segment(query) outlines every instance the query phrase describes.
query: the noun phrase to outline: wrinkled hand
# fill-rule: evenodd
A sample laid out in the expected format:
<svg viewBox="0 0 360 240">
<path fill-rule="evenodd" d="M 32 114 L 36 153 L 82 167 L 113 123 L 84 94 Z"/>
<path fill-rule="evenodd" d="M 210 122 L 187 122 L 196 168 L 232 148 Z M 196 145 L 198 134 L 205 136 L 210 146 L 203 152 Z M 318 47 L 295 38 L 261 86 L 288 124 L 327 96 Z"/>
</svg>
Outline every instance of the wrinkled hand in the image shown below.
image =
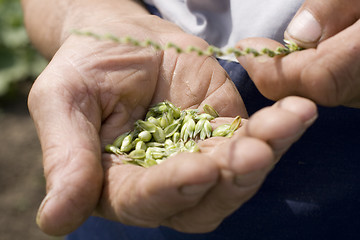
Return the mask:
<svg viewBox="0 0 360 240">
<path fill-rule="evenodd" d="M 291 95 L 297 95 L 309 98 L 322 105 L 331 106 L 342 105 L 359 108 L 360 104 L 360 1 L 356 0 L 339 1 L 335 0 L 324 1 L 316 0 L 307 0 L 298 12 L 290 24 L 285 34 L 285 38 L 293 40 L 301 46 L 309 49 L 296 53 L 291 54 L 283 58 L 265 59 L 265 57 L 257 58 L 250 56 L 242 57 L 238 59 L 248 72 L 258 88 L 265 97 L 275 100 Z M 281 44 L 268 39 L 256 38 L 243 40 L 238 43 L 239 48 L 252 47 L 257 48 L 268 47 L 274 49 Z"/>
<path fill-rule="evenodd" d="M 267 175 L 281 156 L 302 134 L 305 130 L 316 118 L 316 107 L 312 102 L 298 97 L 289 97 L 278 102 L 272 107 L 263 109 L 251 117 L 235 134 L 231 139 L 225 138 L 211 138 L 199 143 L 201 153 L 181 153 L 170 158 L 159 165 L 153 166 L 147 169 L 129 164 L 122 165 L 120 160 L 114 155 L 104 154 L 106 175 L 105 179 L 104 191 L 98 209 L 100 215 L 113 220 L 120 221 L 126 224 L 148 227 L 167 226 L 183 232 L 195 233 L 208 232 L 213 230 L 228 216 L 256 193 Z"/>
<path fill-rule="evenodd" d="M 190 154 L 180 154 L 159 165 L 147 169 L 131 165 L 115 164 L 119 161 L 111 155 L 102 153 L 103 147 L 120 134 L 131 129 L 135 120 L 142 118 L 150 106 L 166 99 L 183 108 L 200 107 L 206 103 L 212 105 L 223 116 L 246 116 L 246 110 L 236 89 L 221 66 L 213 58 L 190 55 L 178 55 L 171 51 L 157 52 L 152 49 L 128 46 L 71 35 L 65 42 L 44 71 L 36 81 L 29 95 L 29 108 L 35 123 L 42 146 L 45 176 L 47 183 L 47 195 L 40 207 L 37 221 L 42 230 L 49 234 L 60 235 L 73 231 L 94 212 L 98 215 L 128 224 L 151 227 L 165 225 L 185 232 L 202 232 L 212 230 L 227 216 L 253 195 L 280 156 L 305 130 L 316 117 L 316 108 L 312 102 L 298 98 L 288 98 L 256 114 L 232 139 L 220 140 L 212 139 L 201 144 L 202 153 Z M 114 23 L 100 30 L 120 35 L 144 36 L 164 42 L 172 41 L 184 47 L 191 44 L 206 47 L 206 43 L 199 39 L 185 34 L 177 28 L 154 17 L 149 17 L 148 21 L 153 21 L 162 32 L 143 29 L 130 26 L 119 30 Z"/>
</svg>

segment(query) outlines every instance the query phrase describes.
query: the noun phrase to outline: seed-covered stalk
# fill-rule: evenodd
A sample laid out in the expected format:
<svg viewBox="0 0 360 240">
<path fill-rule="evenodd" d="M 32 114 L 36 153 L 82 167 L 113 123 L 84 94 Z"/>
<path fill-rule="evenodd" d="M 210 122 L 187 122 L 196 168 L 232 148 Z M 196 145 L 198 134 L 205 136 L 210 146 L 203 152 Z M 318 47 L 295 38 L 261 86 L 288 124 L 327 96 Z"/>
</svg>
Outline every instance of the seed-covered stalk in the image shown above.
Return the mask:
<svg viewBox="0 0 360 240">
<path fill-rule="evenodd" d="M 141 41 L 134 38 L 130 36 L 120 37 L 115 36 L 111 34 L 102 35 L 92 32 L 86 31 L 82 31 L 74 30 L 73 33 L 77 35 L 85 36 L 94 38 L 98 40 L 108 40 L 120 44 L 126 44 L 138 47 L 152 47 L 156 50 L 163 50 L 174 49 L 177 54 L 190 53 L 195 53 L 200 56 L 212 56 L 219 57 L 233 54 L 236 58 L 237 57 L 248 55 L 253 55 L 254 57 L 263 56 L 273 57 L 280 56 L 284 56 L 294 52 L 304 50 L 294 42 L 289 40 L 284 40 L 285 46 L 280 46 L 274 50 L 268 48 L 264 48 L 258 51 L 258 50 L 251 48 L 246 48 L 243 50 L 237 48 L 231 47 L 227 49 L 223 50 L 215 46 L 210 45 L 207 49 L 201 49 L 195 46 L 189 46 L 185 48 L 182 48 L 176 44 L 171 42 L 162 45 L 152 40 L 148 39 Z"/>
</svg>

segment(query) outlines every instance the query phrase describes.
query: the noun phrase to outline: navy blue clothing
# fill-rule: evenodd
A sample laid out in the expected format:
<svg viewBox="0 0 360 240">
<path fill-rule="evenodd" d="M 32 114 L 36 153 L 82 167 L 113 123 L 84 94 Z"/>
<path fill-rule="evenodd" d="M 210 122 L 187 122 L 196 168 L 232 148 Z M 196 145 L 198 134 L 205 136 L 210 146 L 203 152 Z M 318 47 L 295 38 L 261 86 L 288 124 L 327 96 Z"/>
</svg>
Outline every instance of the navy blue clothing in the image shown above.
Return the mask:
<svg viewBox="0 0 360 240">
<path fill-rule="evenodd" d="M 253 198 L 225 220 L 215 231 L 205 234 L 188 234 L 180 233 L 165 227 L 150 229 L 125 226 L 119 223 L 94 217 L 90 217 L 78 230 L 68 236 L 67 240 L 93 240 L 97 239 L 106 240 L 114 239 L 129 240 L 200 240 L 277 239 L 360 239 L 360 109 L 354 109 L 342 107 L 332 108 L 319 107 L 319 118 L 298 142 L 293 145 L 269 175 L 261 189 Z M 272 103 L 259 93 L 243 68 L 237 63 L 220 60 L 221 65 L 225 68 L 241 94 L 250 114 Z"/>
</svg>

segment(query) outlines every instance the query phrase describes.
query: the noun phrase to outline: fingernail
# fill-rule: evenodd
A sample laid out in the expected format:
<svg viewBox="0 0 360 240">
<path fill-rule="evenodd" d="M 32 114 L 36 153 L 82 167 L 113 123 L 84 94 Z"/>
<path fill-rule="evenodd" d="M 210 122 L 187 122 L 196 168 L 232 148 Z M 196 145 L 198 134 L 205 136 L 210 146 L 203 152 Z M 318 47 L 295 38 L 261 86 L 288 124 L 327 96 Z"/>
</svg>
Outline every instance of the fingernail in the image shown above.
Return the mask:
<svg viewBox="0 0 360 240">
<path fill-rule="evenodd" d="M 40 226 L 41 226 L 41 217 L 44 207 L 50 198 L 49 195 L 50 194 L 46 195 L 41 204 L 40 205 L 39 209 L 37 213 L 36 220 L 37 225 Z"/>
<path fill-rule="evenodd" d="M 317 120 L 318 116 L 318 114 L 315 114 L 314 116 L 306 121 L 304 125 L 306 126 L 304 127 L 309 127 L 310 126 Z"/>
<path fill-rule="evenodd" d="M 212 186 L 215 183 L 211 182 L 209 183 L 202 184 L 188 185 L 184 186 L 180 188 L 180 192 L 185 195 L 197 195 L 202 194 L 209 190 Z"/>
<path fill-rule="evenodd" d="M 321 26 L 319 23 L 309 11 L 305 10 L 304 10 L 296 16 L 291 22 L 288 27 L 286 31 L 290 36 L 291 37 L 301 42 L 308 43 L 310 43 L 318 41 L 321 36 L 322 32 Z"/>
</svg>

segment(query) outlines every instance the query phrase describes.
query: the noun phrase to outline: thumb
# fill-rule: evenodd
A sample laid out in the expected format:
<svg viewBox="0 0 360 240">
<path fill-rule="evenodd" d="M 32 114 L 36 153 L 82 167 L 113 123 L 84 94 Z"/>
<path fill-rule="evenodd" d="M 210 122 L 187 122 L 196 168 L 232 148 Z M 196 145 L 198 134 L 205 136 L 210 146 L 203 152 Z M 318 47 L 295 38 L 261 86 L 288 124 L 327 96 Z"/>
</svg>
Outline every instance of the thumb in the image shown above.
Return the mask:
<svg viewBox="0 0 360 240">
<path fill-rule="evenodd" d="M 341 31 L 356 22 L 360 14 L 360 0 L 346 0 L 348 1 L 332 0 L 323 1 L 321 0 L 306 0 L 293 19 L 285 32 L 285 38 L 296 42 L 299 46 L 307 48 L 316 47 L 321 41 L 325 40 Z"/>
<path fill-rule="evenodd" d="M 43 160 L 47 191 L 47 195 L 43 201 L 38 211 L 37 222 L 40 228 L 46 233 L 50 235 L 64 235 L 74 230 L 79 226 L 89 217 L 96 206 L 101 192 L 103 173 L 100 160 L 101 153 L 99 137 L 96 128 L 81 110 L 82 106 L 77 106 L 75 100 L 76 96 L 66 91 L 64 87 L 59 87 L 56 74 L 48 74 L 49 71 L 45 70 L 41 76 L 37 79 L 29 95 L 28 103 L 30 112 L 36 126 L 41 144 L 43 153 Z M 83 99 L 82 103 L 87 105 L 86 99 Z"/>
</svg>

